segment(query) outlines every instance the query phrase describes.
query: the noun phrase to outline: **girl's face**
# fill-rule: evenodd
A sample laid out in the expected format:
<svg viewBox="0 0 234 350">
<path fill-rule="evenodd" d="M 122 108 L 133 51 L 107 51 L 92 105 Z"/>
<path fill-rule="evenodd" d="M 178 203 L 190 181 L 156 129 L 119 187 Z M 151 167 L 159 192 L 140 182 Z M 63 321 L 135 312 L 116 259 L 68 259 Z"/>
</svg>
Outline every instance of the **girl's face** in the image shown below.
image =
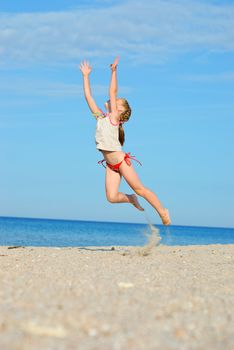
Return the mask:
<svg viewBox="0 0 234 350">
<path fill-rule="evenodd" d="M 122 100 L 121 99 L 117 99 L 116 102 L 117 106 L 117 110 L 120 112 L 123 112 L 124 108 L 122 102 Z M 110 100 L 109 100 L 104 104 L 106 109 L 108 113 L 111 113 L 111 107 Z"/>
</svg>

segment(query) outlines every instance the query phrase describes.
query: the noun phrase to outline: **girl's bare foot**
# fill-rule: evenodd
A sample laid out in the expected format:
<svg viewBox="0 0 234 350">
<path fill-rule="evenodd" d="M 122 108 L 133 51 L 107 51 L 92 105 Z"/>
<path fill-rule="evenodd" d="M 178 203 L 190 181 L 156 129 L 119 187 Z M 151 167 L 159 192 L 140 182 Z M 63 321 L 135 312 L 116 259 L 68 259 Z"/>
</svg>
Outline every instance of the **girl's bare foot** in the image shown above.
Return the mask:
<svg viewBox="0 0 234 350">
<path fill-rule="evenodd" d="M 164 213 L 160 215 L 162 220 L 163 224 L 167 226 L 171 224 L 171 222 L 170 217 L 168 209 L 165 208 L 164 211 Z"/>
<path fill-rule="evenodd" d="M 141 211 L 144 211 L 144 208 L 141 207 L 138 201 L 137 195 L 135 194 L 131 194 L 133 195 L 129 195 L 130 204 L 131 202 L 135 207 Z"/>
</svg>

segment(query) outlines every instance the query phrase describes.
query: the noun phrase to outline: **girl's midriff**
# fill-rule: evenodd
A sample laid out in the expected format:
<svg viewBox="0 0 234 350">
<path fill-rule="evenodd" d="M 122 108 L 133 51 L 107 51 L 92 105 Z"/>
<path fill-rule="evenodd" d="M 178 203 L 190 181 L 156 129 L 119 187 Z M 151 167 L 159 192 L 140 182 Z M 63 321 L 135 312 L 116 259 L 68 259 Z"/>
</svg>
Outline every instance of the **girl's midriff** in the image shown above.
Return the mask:
<svg viewBox="0 0 234 350">
<path fill-rule="evenodd" d="M 124 159 L 125 155 L 125 152 L 121 151 L 107 151 L 101 150 L 102 153 L 107 163 L 108 163 L 113 165 L 120 162 Z"/>
</svg>

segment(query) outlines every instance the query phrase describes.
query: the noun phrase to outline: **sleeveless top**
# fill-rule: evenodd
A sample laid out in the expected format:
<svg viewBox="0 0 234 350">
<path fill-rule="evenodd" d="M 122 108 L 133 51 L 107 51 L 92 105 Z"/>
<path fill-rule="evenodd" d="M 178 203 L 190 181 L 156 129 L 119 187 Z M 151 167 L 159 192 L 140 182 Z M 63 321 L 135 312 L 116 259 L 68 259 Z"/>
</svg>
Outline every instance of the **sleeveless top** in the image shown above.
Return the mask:
<svg viewBox="0 0 234 350">
<path fill-rule="evenodd" d="M 94 115 L 97 121 L 96 128 L 95 140 L 96 142 L 96 147 L 98 150 L 115 151 L 120 151 L 122 150 L 121 145 L 119 141 L 119 123 L 116 124 L 112 122 L 111 118 L 109 114 L 106 114 L 100 110 L 100 112 L 98 113 L 94 113 Z"/>
</svg>

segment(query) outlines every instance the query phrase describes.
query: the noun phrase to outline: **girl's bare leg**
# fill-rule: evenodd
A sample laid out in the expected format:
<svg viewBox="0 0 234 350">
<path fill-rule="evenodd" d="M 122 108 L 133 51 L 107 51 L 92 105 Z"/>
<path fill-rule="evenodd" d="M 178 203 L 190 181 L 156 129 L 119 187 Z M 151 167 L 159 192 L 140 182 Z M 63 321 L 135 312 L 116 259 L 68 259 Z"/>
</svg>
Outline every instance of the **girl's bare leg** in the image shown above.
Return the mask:
<svg viewBox="0 0 234 350">
<path fill-rule="evenodd" d="M 169 213 L 167 209 L 163 207 L 157 196 L 150 190 L 149 189 L 144 187 L 139 178 L 132 165 L 127 165 L 125 161 L 121 164 L 120 169 L 120 174 L 124 177 L 126 181 L 129 185 L 134 191 L 137 194 L 141 196 L 149 202 L 156 210 L 160 216 L 162 220 L 163 224 L 168 225 L 170 224 L 170 220 Z"/>
<path fill-rule="evenodd" d="M 144 210 L 140 205 L 135 194 L 130 195 L 119 192 L 119 187 L 121 179 L 122 176 L 118 173 L 114 171 L 107 167 L 106 168 L 106 180 L 105 184 L 106 188 L 106 196 L 109 202 L 114 203 L 129 203 L 133 204 L 136 208 L 140 210 Z"/>
</svg>

